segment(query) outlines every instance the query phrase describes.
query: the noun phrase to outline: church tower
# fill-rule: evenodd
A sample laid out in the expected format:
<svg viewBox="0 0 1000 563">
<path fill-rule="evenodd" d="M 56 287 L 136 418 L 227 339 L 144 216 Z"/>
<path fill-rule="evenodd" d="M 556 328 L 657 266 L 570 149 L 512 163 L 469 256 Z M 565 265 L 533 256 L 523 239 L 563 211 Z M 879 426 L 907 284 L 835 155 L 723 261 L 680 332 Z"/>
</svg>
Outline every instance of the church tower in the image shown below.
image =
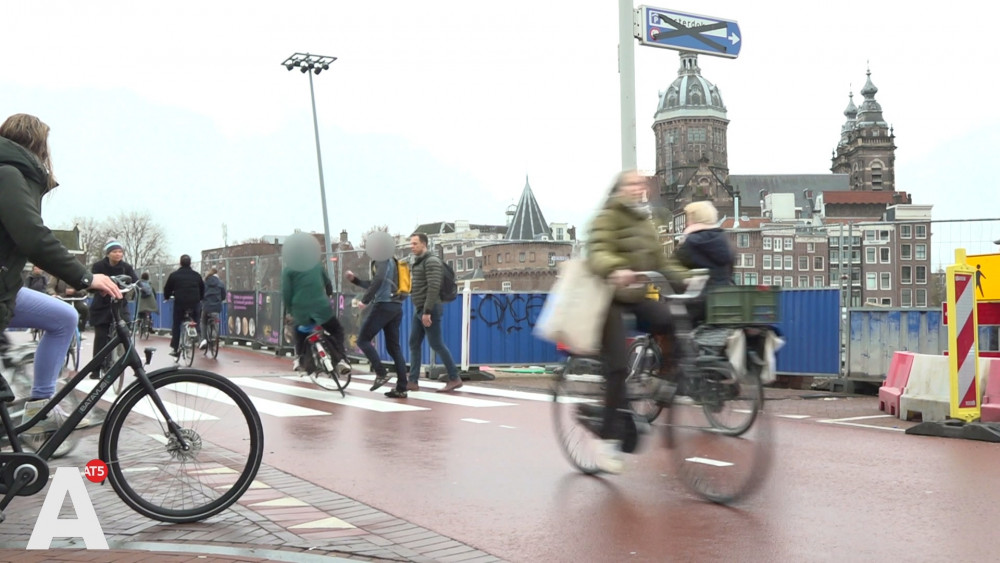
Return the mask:
<svg viewBox="0 0 1000 563">
<path fill-rule="evenodd" d="M 844 112 L 846 120 L 842 128 L 841 137 L 832 157 L 831 172 L 836 173 L 848 174 L 850 189 L 856 191 L 896 191 L 894 176 L 895 147 L 893 129 L 884 121 L 880 104 L 874 98 L 878 90 L 871 80 L 870 68 L 866 73 L 868 79 L 861 91 L 864 100 L 858 109 L 853 102 L 853 93 L 849 94 L 849 103 Z"/>
<path fill-rule="evenodd" d="M 698 200 L 712 200 L 720 212 L 720 216 L 733 213 L 733 199 L 728 186 L 727 128 L 729 121 L 718 87 L 702 77 L 696 53 L 681 52 L 678 76 L 665 91 L 661 91 L 653 125 L 656 145 L 656 166 L 655 181 L 660 190 L 650 194 L 652 203 L 663 207 L 671 214 L 679 214 L 686 204 Z"/>
</svg>

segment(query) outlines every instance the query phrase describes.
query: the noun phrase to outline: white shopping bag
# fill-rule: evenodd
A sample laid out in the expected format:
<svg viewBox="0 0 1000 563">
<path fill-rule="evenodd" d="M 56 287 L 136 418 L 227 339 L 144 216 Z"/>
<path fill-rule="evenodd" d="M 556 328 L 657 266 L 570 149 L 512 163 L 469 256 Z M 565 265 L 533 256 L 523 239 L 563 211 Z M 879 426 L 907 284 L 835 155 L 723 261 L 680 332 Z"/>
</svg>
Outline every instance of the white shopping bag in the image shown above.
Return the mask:
<svg viewBox="0 0 1000 563">
<path fill-rule="evenodd" d="M 591 272 L 585 260 L 580 257 L 560 263 L 557 279 L 544 303 L 533 332 L 539 338 L 555 343 L 561 343 L 575 354 L 586 355 L 598 354 L 600 348 L 602 331 L 613 294 L 613 288 L 605 281 Z"/>
</svg>

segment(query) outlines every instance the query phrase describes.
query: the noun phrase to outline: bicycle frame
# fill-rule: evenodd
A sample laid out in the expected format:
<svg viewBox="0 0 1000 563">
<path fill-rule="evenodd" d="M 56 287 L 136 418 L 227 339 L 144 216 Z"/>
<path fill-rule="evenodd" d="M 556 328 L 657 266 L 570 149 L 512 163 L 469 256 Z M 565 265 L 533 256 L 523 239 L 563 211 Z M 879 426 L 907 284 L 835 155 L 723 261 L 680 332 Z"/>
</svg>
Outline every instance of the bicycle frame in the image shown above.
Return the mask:
<svg viewBox="0 0 1000 563">
<path fill-rule="evenodd" d="M 160 369 L 148 374 L 144 370 L 142 361 L 135 349 L 128 326 L 122 318 L 118 307 L 111 306 L 116 336 L 84 367 L 28 421 L 14 428 L 11 423 L 6 404 L 0 404 L 0 416 L 3 420 L 11 446 L 16 454 L 23 451 L 17 436 L 44 420 L 54 407 L 76 388 L 78 384 L 94 372 L 100 373 L 99 368 L 118 345 L 126 345 L 126 353 L 105 372 L 101 374 L 95 386 L 50 438 L 34 453 L 47 461 L 62 442 L 75 430 L 77 426 L 96 405 L 99 400 L 126 368 L 131 367 L 134 371 L 137 381 L 131 385 L 142 385 L 152 399 L 157 409 L 163 417 L 171 434 L 177 439 L 183 449 L 187 450 L 191 446 L 181 432 L 180 426 L 171 418 L 158 394 L 150 382 L 150 377 L 160 373 L 179 369 L 175 366 Z M 0 505 L 0 511 L 7 506 Z"/>
</svg>

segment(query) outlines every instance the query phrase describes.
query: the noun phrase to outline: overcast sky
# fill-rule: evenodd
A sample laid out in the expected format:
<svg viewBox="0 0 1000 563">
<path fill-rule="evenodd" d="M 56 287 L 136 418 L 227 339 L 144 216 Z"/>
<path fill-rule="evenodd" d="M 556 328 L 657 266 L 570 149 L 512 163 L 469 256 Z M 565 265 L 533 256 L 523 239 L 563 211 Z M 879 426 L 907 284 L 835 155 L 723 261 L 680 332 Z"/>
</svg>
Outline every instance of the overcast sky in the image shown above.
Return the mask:
<svg viewBox="0 0 1000 563">
<path fill-rule="evenodd" d="M 462 220 L 502 225 L 506 207 L 518 199 L 527 174 L 547 220 L 585 226 L 620 166 L 617 1 L 554 2 L 549 0 L 467 1 L 133 2 L 1 2 L 5 30 L 0 35 L 0 111 L 35 113 L 50 125 L 54 165 L 61 187 L 45 201 L 44 215 L 51 226 L 69 228 L 74 215 L 101 217 L 123 210 L 148 210 L 167 230 L 171 255 L 223 246 L 223 223 L 231 243 L 258 236 L 323 230 L 308 78 L 279 64 L 296 50 L 340 57 L 328 71 L 314 77 L 331 233 L 346 229 L 354 243 L 372 226 L 387 224 L 392 232 L 407 233 L 419 222 Z M 885 119 L 895 127 L 897 188 L 912 193 L 915 203 L 934 204 L 934 218 L 998 217 L 994 162 L 1000 142 L 993 35 L 976 31 L 983 4 L 962 0 L 939 4 L 859 1 L 803 2 L 673 0 L 651 5 L 738 21 L 744 37 L 738 60 L 700 56 L 703 76 L 718 85 L 729 114 L 729 162 L 731 174 L 828 173 L 851 89 L 858 104 L 869 63 Z M 639 169 L 654 169 L 652 122 L 659 92 L 675 79 L 679 62 L 676 51 L 636 46 Z"/>
</svg>

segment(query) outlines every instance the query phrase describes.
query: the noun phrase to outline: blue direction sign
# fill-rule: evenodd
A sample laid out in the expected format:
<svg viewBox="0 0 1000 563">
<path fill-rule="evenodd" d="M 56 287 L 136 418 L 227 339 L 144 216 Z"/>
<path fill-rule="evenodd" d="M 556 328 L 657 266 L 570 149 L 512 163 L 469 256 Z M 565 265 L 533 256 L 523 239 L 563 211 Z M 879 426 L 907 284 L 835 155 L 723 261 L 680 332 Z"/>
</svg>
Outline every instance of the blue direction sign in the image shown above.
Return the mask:
<svg viewBox="0 0 1000 563">
<path fill-rule="evenodd" d="M 689 51 L 731 58 L 736 58 L 740 51 L 742 36 L 737 22 L 718 18 L 684 13 L 641 5 L 638 10 L 641 21 L 636 27 L 636 36 L 643 45 L 659 47 L 684 51 Z"/>
</svg>

